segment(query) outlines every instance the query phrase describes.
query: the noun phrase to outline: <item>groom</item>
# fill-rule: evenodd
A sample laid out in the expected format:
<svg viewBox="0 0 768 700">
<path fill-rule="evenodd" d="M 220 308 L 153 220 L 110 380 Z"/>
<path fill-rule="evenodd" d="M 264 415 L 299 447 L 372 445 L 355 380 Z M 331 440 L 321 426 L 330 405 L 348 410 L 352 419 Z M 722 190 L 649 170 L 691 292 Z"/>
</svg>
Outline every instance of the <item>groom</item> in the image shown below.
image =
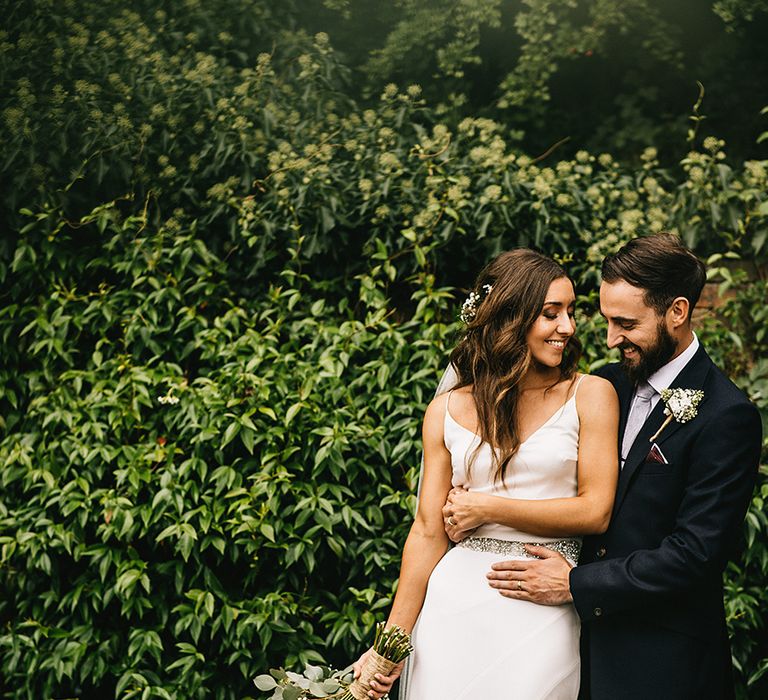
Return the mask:
<svg viewBox="0 0 768 700">
<path fill-rule="evenodd" d="M 730 652 L 723 605 L 722 570 L 740 542 L 742 523 L 754 486 L 761 450 L 761 422 L 756 408 L 712 363 L 691 328 L 691 314 L 705 282 L 705 267 L 674 235 L 661 234 L 633 240 L 603 262 L 599 305 L 608 325 L 607 345 L 621 350 L 621 363 L 606 366 L 599 374 L 611 381 L 620 399 L 620 473 L 610 526 L 606 533 L 585 538 L 578 567 L 573 568 L 560 555 L 541 547 L 527 547 L 538 559 L 500 562 L 488 575 L 490 585 L 507 597 L 550 605 L 573 602 L 582 622 L 581 654 L 582 678 L 580 698 L 594 700 L 721 700 L 734 697 Z M 669 401 L 675 415 L 665 427 L 663 389 L 680 389 L 681 406 Z"/>
</svg>

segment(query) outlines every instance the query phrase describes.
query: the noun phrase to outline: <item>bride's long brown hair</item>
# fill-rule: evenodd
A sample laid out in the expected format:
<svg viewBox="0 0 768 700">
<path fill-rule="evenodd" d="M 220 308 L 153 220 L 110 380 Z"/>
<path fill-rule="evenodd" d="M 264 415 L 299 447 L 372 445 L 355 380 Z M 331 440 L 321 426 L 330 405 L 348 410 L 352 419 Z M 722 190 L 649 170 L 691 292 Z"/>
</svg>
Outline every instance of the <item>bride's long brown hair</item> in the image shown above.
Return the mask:
<svg viewBox="0 0 768 700">
<path fill-rule="evenodd" d="M 502 253 L 490 262 L 479 274 L 474 289 L 480 300 L 476 302 L 474 318 L 469 319 L 464 333 L 450 357 L 460 379 L 456 388 L 471 385 L 481 440 L 491 445 L 495 470 L 494 479 L 504 479 L 506 467 L 521 445 L 517 417 L 521 381 L 533 362 L 526 335 L 541 313 L 550 284 L 557 279 L 569 278 L 564 269 L 553 260 L 533 250 L 522 248 Z M 573 377 L 581 352 L 581 344 L 573 335 L 566 345 L 559 369 L 559 377 L 551 386 Z M 479 449 L 479 444 L 467 467 L 473 463 Z M 487 284 L 493 289 L 486 294 Z"/>
</svg>

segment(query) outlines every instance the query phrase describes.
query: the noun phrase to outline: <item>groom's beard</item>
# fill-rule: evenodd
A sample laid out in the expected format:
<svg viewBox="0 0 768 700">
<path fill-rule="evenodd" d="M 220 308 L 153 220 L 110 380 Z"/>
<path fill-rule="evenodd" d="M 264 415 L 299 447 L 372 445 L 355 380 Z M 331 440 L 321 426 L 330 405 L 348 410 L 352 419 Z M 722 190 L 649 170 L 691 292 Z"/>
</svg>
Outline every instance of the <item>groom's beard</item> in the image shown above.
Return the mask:
<svg viewBox="0 0 768 700">
<path fill-rule="evenodd" d="M 620 363 L 630 381 L 634 385 L 647 381 L 650 376 L 669 361 L 675 353 L 677 346 L 675 339 L 670 335 L 662 320 L 657 327 L 657 336 L 653 345 L 645 349 L 630 343 L 626 343 L 620 346 L 620 350 L 626 348 L 632 348 L 636 350 L 639 358 L 635 363 L 628 361 L 623 355 Z"/>
</svg>

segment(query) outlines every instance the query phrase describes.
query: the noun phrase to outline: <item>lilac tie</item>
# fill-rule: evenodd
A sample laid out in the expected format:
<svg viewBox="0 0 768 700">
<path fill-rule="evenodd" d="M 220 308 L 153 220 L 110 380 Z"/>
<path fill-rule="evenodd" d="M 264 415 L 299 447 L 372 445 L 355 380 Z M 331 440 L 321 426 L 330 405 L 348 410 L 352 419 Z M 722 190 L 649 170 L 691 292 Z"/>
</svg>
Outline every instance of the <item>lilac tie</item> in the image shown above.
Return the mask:
<svg viewBox="0 0 768 700">
<path fill-rule="evenodd" d="M 622 466 L 637 436 L 652 410 L 652 400 L 657 393 L 653 387 L 645 382 L 637 386 L 625 429 L 622 441 Z"/>
</svg>

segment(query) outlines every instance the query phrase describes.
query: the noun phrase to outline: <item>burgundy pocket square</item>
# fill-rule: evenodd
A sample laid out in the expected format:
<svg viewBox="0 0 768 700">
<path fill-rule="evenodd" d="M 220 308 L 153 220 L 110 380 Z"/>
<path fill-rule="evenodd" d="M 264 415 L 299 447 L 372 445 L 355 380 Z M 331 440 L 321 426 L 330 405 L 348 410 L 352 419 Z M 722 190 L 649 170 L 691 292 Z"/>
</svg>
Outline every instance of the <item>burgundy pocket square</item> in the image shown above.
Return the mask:
<svg viewBox="0 0 768 700">
<path fill-rule="evenodd" d="M 646 462 L 653 462 L 663 464 L 668 464 L 667 460 L 656 443 L 653 444 L 648 454 L 645 459 Z"/>
</svg>

